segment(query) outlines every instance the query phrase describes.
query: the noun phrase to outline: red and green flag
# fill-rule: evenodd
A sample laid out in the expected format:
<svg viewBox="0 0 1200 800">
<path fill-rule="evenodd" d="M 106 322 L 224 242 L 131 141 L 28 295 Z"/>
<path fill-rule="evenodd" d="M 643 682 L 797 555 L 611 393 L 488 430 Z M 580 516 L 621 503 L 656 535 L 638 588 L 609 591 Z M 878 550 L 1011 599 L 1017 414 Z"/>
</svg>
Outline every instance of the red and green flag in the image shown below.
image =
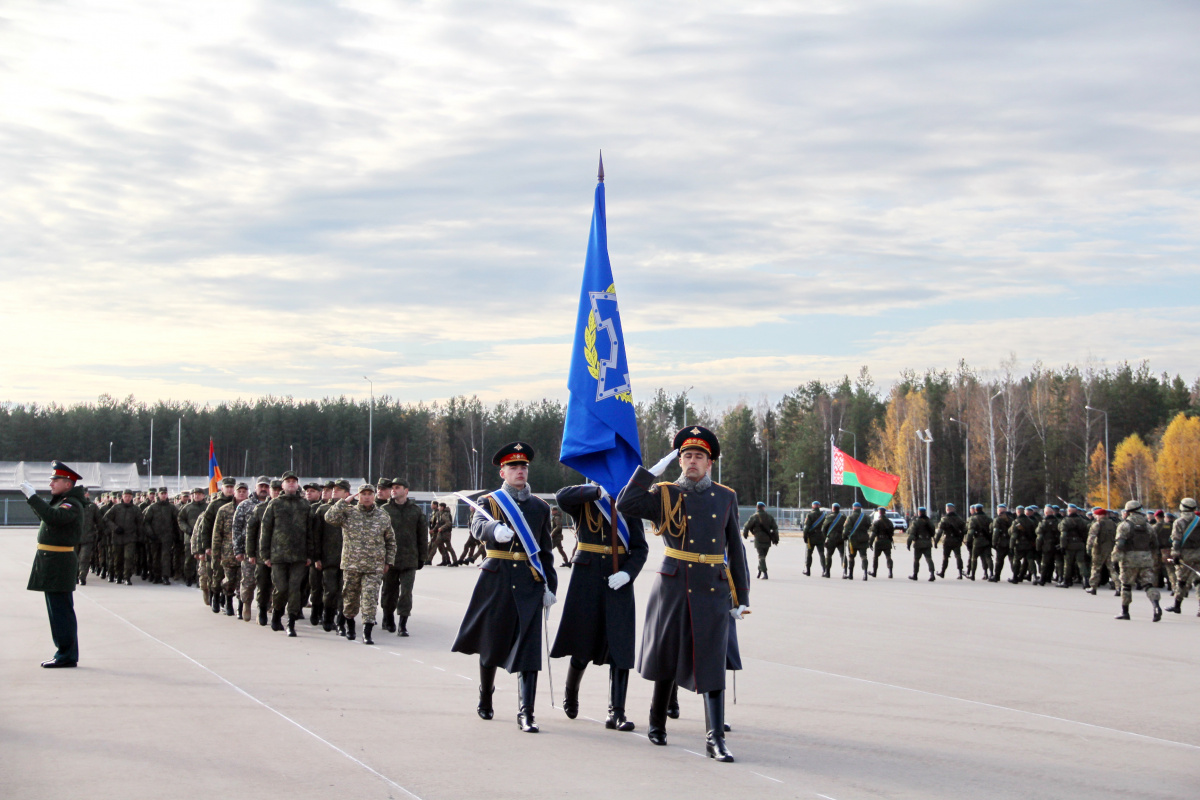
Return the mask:
<svg viewBox="0 0 1200 800">
<path fill-rule="evenodd" d="M 899 477 L 873 468 L 855 459 L 832 444 L 832 485 L 858 486 L 863 494 L 864 499 L 879 506 L 887 506 L 899 485 Z"/>
</svg>

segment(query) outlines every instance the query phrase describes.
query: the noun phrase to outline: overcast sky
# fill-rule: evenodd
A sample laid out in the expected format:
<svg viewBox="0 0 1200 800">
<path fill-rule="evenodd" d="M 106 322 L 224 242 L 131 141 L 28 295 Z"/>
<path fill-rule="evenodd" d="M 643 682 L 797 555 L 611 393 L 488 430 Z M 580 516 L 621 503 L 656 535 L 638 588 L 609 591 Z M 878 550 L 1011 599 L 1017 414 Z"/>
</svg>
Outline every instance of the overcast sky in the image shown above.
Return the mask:
<svg viewBox="0 0 1200 800">
<path fill-rule="evenodd" d="M 433 3 L 7 1 L 0 6 L 0 328 L 0 401 L 94 400 L 99 394 L 208 401 L 272 394 L 309 398 L 368 392 L 414 401 L 477 393 L 483 400 L 563 398 L 599 150 L 605 155 L 610 251 L 625 326 L 635 399 L 658 387 L 695 390 L 717 404 L 781 393 L 810 379 L 833 380 L 866 364 L 884 387 L 904 368 L 954 368 L 960 359 L 989 370 L 1013 352 L 1021 364 L 1141 361 L 1192 380 L 1200 373 L 1200 317 L 1194 300 L 1200 264 L 1200 4 L 1193 2 L 933 2 Z"/>
</svg>

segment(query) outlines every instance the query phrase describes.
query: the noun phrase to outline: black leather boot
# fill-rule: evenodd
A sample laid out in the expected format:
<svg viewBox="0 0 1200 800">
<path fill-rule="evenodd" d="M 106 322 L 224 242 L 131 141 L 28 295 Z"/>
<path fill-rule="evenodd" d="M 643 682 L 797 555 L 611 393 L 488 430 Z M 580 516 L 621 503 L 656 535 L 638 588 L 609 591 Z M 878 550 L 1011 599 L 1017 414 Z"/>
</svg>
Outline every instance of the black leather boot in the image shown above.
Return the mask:
<svg viewBox="0 0 1200 800">
<path fill-rule="evenodd" d="M 706 752 L 709 757 L 721 762 L 733 762 L 734 758 L 726 745 L 724 735 L 724 703 L 722 690 L 717 690 L 704 693 L 704 703 L 707 733 L 706 738 Z"/>
<path fill-rule="evenodd" d="M 1130 620 L 1129 607 L 1124 605 L 1123 604 L 1121 614 L 1117 615 L 1114 619 L 1123 620 Z"/>
<path fill-rule="evenodd" d="M 401 637 L 408 637 L 409 635 L 407 628 L 407 619 L 410 618 L 406 615 L 399 617 L 399 628 L 397 635 Z"/>
<path fill-rule="evenodd" d="M 680 715 L 680 711 L 678 701 L 678 685 L 673 682 L 668 702 L 666 708 L 666 715 L 672 719 L 678 719 Z"/>
<path fill-rule="evenodd" d="M 282 610 L 274 610 L 272 614 L 271 627 L 272 631 L 283 631 L 284 627 L 282 623 Z"/>
<path fill-rule="evenodd" d="M 228 595 L 225 599 L 225 615 L 233 617 L 235 613 L 233 606 L 234 599 L 232 595 Z"/>
<path fill-rule="evenodd" d="M 356 639 L 355 626 L 355 618 L 345 618 L 345 627 L 346 631 L 345 636 L 346 639 L 352 641 Z"/>
<path fill-rule="evenodd" d="M 381 628 L 386 632 L 395 632 L 396 629 L 394 619 L 394 612 L 385 610 L 383 613 L 383 617 L 381 623 Z"/>
<path fill-rule="evenodd" d="M 323 613 L 322 626 L 324 631 L 329 632 L 333 630 L 334 626 L 334 612 L 332 608 L 324 608 Z"/>
<path fill-rule="evenodd" d="M 670 680 L 660 680 L 654 682 L 651 707 L 649 717 L 648 739 L 652 744 L 663 746 L 667 744 L 666 732 L 667 708 L 674 686 L 674 682 Z"/>
<path fill-rule="evenodd" d="M 625 702 L 628 685 L 629 670 L 610 666 L 609 684 L 610 696 L 608 716 L 604 724 L 607 729 L 629 732 L 635 729 L 635 724 L 625 718 Z"/>
<path fill-rule="evenodd" d="M 577 667 L 575 657 L 571 657 L 566 677 L 563 702 L 563 710 L 568 718 L 575 719 L 578 714 L 578 700 L 580 684 L 586 668 L 586 661 L 582 667 Z"/>
<path fill-rule="evenodd" d="M 344 615 L 341 611 L 338 611 L 336 615 L 336 625 L 339 635 L 344 637 L 346 634 L 346 619 Z"/>
<path fill-rule="evenodd" d="M 239 619 L 243 617 L 244 605 L 243 601 L 239 597 L 238 601 L 237 610 L 237 616 Z"/>
<path fill-rule="evenodd" d="M 1158 600 L 1153 600 L 1153 622 L 1157 622 L 1161 620 L 1163 612 Z"/>
<path fill-rule="evenodd" d="M 535 721 L 534 712 L 538 675 L 538 671 L 525 671 L 520 673 L 518 686 L 519 712 L 517 720 L 518 725 L 523 732 L 532 733 L 538 733 L 539 729 Z"/>
<path fill-rule="evenodd" d="M 1167 610 L 1173 613 L 1181 614 L 1183 598 L 1181 597 L 1176 597 L 1174 606 L 1168 609 Z"/>
<path fill-rule="evenodd" d="M 371 635 L 374 623 L 366 622 L 363 627 L 363 643 L 366 645 L 374 645 Z"/>
<path fill-rule="evenodd" d="M 210 606 L 213 613 L 220 613 L 223 604 L 222 600 L 223 596 L 221 592 L 214 590 L 210 596 L 211 605 Z"/>
<path fill-rule="evenodd" d="M 296 623 L 298 618 L 289 614 L 288 618 L 287 631 L 288 637 L 297 637 L 296 628 Z"/>
<path fill-rule="evenodd" d="M 317 626 L 322 621 L 323 615 L 323 608 L 321 603 L 314 603 L 311 608 L 310 615 L 310 626 Z"/>
<path fill-rule="evenodd" d="M 489 667 L 480 665 L 479 703 L 477 708 L 477 712 L 480 718 L 486 720 L 493 720 L 494 712 L 493 705 L 494 685 L 496 666 Z"/>
<path fill-rule="evenodd" d="M 267 617 L 267 613 L 265 608 L 259 607 L 258 620 L 260 626 L 266 626 L 268 623 Z"/>
</svg>

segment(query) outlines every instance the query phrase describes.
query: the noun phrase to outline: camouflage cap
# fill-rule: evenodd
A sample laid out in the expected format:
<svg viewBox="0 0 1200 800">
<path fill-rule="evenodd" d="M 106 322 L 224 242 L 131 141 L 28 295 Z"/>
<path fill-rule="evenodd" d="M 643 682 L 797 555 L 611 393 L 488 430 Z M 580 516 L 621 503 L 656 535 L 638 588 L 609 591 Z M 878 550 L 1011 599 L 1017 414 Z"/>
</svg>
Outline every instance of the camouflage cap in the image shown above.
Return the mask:
<svg viewBox="0 0 1200 800">
<path fill-rule="evenodd" d="M 282 483 L 283 483 L 281 479 L 274 479 L 270 481 L 270 488 L 273 489 L 282 490 Z"/>
<path fill-rule="evenodd" d="M 208 490 L 204 487 L 196 487 L 191 490 L 193 494 L 205 494 Z"/>
<path fill-rule="evenodd" d="M 134 491 L 131 489 L 125 489 L 122 491 L 122 495 L 128 494 L 129 495 L 133 495 Z"/>
<path fill-rule="evenodd" d="M 1179 508 L 1180 511 L 1195 511 L 1197 507 L 1197 503 L 1195 499 L 1189 497 L 1185 497 L 1180 501 Z"/>
<path fill-rule="evenodd" d="M 157 488 L 158 493 L 168 493 L 168 488 L 164 486 Z"/>
<path fill-rule="evenodd" d="M 281 480 L 284 481 L 291 479 L 292 480 L 298 480 L 298 477 L 295 472 L 289 470 L 285 472 L 281 475 Z"/>
<path fill-rule="evenodd" d="M 270 480 L 268 476 L 264 475 L 259 475 L 255 480 L 255 485 L 270 485 Z"/>
<path fill-rule="evenodd" d="M 339 488 L 347 492 L 351 491 L 351 486 L 350 482 L 346 479 L 339 479 L 333 482 L 335 488 Z"/>
<path fill-rule="evenodd" d="M 401 486 L 407 489 L 410 486 L 406 480 L 396 477 L 391 479 L 391 481 L 393 486 Z"/>
<path fill-rule="evenodd" d="M 378 488 L 382 489 L 385 488 L 391 488 L 393 484 L 392 478 L 381 477 L 377 483 Z"/>
<path fill-rule="evenodd" d="M 359 486 L 357 493 L 367 492 L 372 494 L 376 494 L 376 486 L 370 483 L 364 483 Z"/>
<path fill-rule="evenodd" d="M 235 489 L 242 489 L 249 490 L 249 486 L 246 482 L 242 481 L 236 484 Z"/>
<path fill-rule="evenodd" d="M 222 479 L 221 484 L 224 486 L 234 486 L 236 483 L 236 479 L 232 477 L 226 477 Z"/>
<path fill-rule="evenodd" d="M 324 489 L 331 489 L 335 488 L 336 482 L 333 480 L 328 480 L 322 485 Z"/>
<path fill-rule="evenodd" d="M 1124 510 L 1129 511 L 1136 511 L 1141 510 L 1142 506 L 1141 502 L 1137 500 L 1128 500 L 1124 507 Z"/>
</svg>

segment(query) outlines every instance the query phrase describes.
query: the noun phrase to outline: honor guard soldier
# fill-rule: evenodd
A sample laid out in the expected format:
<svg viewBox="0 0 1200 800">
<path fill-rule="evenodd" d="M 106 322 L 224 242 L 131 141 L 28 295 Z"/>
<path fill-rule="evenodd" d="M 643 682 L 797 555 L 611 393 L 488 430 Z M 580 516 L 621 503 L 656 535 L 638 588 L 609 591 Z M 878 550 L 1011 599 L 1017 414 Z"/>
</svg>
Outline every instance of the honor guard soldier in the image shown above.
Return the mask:
<svg viewBox="0 0 1200 800">
<path fill-rule="evenodd" d="M 470 535 L 485 544 L 485 557 L 469 604 L 451 651 L 478 655 L 480 663 L 480 693 L 478 715 L 488 721 L 494 716 L 492 699 L 496 668 L 502 666 L 510 673 L 519 673 L 518 695 L 519 701 L 518 725 L 523 732 L 538 733 L 534 712 L 538 674 L 540 670 L 543 611 L 556 602 L 557 584 L 550 533 L 550 505 L 533 495 L 526 477 L 535 452 L 530 445 L 517 441 L 498 449 L 492 463 L 500 468 L 501 488 L 486 496 L 487 515 L 478 510 L 471 516 Z"/>
<path fill-rule="evenodd" d="M 635 664 L 635 599 L 632 585 L 646 561 L 648 549 L 641 520 L 626 518 L 618 513 L 615 527 L 612 519 L 613 499 L 597 484 L 562 487 L 556 494 L 557 504 L 575 520 L 577 541 L 568 590 L 557 635 L 550 653 L 551 657 L 570 656 L 562 708 L 572 720 L 578 715 L 580 683 L 588 663 L 609 664 L 609 708 L 605 728 L 632 732 L 634 724 L 626 719 L 625 708 L 629 671 Z"/>
<path fill-rule="evenodd" d="M 53 461 L 49 485 L 52 499 L 48 502 L 39 496 L 31 483 L 23 482 L 20 487 L 34 513 L 40 521 L 37 537 L 37 551 L 27 586 L 28 591 L 43 591 L 56 653 L 52 659 L 42 662 L 44 668 L 76 668 L 78 660 L 77 621 L 73 605 L 73 595 L 79 570 L 75 548 L 82 538 L 85 501 L 83 488 L 76 485 L 83 477 L 60 461 Z"/>
<path fill-rule="evenodd" d="M 736 492 L 713 482 L 708 472 L 721 451 L 717 437 L 708 429 L 696 425 L 679 431 L 674 438 L 674 450 L 649 470 L 639 467 L 619 496 L 618 511 L 654 522 L 656 535 L 664 536 L 664 559 L 650 590 L 638 672 L 654 683 L 648 737 L 653 744 L 666 745 L 667 708 L 673 683 L 703 695 L 706 720 L 706 750 L 709 757 L 726 762 L 734 761 L 724 739 L 724 695 L 730 624 L 748 611 L 749 578 L 745 550 L 741 540 Z M 674 483 L 654 481 L 677 456 L 683 473 Z"/>
</svg>

